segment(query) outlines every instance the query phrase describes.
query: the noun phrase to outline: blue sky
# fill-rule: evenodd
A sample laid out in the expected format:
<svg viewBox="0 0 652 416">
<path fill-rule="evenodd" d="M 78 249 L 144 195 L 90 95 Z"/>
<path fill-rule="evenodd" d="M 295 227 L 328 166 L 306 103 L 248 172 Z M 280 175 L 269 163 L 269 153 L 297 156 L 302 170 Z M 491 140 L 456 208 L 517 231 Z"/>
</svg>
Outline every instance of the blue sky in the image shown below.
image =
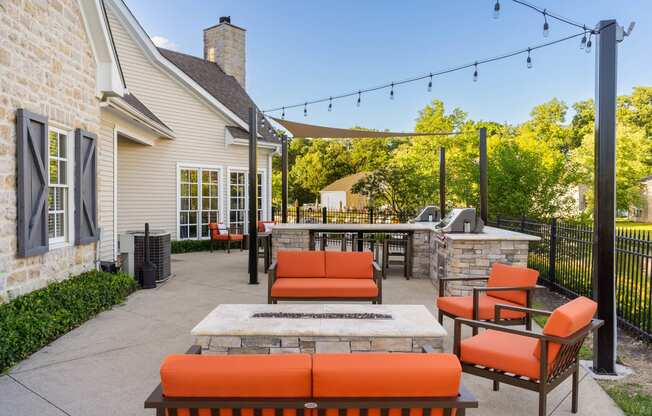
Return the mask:
<svg viewBox="0 0 652 416">
<path fill-rule="evenodd" d="M 262 109 L 297 103 L 369 87 L 508 52 L 576 33 L 576 29 L 551 19 L 549 39 L 542 38 L 542 15 L 507 0 L 501 0 L 502 11 L 499 20 L 492 19 L 493 0 L 422 1 L 271 1 L 257 0 L 183 1 L 125 0 L 151 37 L 158 36 L 167 39 L 178 51 L 202 56 L 202 29 L 216 24 L 219 16 L 230 15 L 234 24 L 247 29 L 247 89 Z M 327 103 L 309 107 L 308 117 L 303 117 L 303 109 L 287 111 L 286 118 L 303 122 L 343 127 L 357 125 L 371 128 L 410 131 L 420 110 L 434 98 L 443 100 L 448 108 L 460 107 L 473 119 L 515 123 L 526 120 L 533 106 L 556 97 L 569 103 L 594 96 L 594 53 L 588 54 L 579 49 L 579 39 L 533 52 L 533 69 L 526 69 L 525 56 L 480 66 L 478 83 L 472 81 L 472 69 L 435 78 L 432 92 L 427 93 L 427 81 L 397 88 L 395 100 L 389 100 L 389 90 L 363 96 L 361 108 L 355 107 L 355 98 L 334 102 L 333 112 L 327 112 Z M 652 85 L 652 2 L 648 0 L 595 0 L 587 1 L 531 0 L 537 5 L 591 26 L 601 19 L 616 18 L 622 26 L 636 20 L 635 32 L 619 48 L 618 93 L 627 95 L 635 85 Z"/>
</svg>

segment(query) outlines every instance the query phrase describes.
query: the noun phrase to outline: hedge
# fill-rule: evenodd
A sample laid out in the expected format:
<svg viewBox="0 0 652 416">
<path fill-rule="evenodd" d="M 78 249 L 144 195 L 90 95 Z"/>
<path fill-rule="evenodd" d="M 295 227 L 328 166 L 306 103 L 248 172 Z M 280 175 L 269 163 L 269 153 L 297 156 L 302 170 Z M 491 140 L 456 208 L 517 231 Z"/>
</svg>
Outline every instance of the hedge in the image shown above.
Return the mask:
<svg viewBox="0 0 652 416">
<path fill-rule="evenodd" d="M 206 251 L 210 250 L 210 240 L 173 240 L 171 243 L 171 253 L 175 254 L 193 252 Z M 220 241 L 215 241 L 215 250 L 222 250 L 226 248 L 226 242 Z M 232 248 L 239 248 L 239 245 L 233 244 Z"/>
<path fill-rule="evenodd" d="M 12 366 L 102 311 L 109 309 L 114 305 L 123 302 L 127 296 L 138 287 L 132 276 L 124 274 L 114 274 L 98 271 L 89 271 L 60 282 L 51 283 L 46 287 L 16 298 L 7 303 L 0 305 L 0 372 L 3 372 Z"/>
</svg>

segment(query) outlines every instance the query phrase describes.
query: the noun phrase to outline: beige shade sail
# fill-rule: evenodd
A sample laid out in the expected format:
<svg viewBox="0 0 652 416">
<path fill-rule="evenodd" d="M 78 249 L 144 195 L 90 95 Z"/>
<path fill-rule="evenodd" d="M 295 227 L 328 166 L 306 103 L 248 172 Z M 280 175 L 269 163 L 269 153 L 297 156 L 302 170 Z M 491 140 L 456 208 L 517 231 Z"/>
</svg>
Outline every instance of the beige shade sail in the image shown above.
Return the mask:
<svg viewBox="0 0 652 416">
<path fill-rule="evenodd" d="M 428 133 L 418 133 L 412 132 L 408 133 L 402 132 L 372 131 L 336 128 L 300 123 L 283 119 L 270 117 L 275 121 L 281 125 L 291 133 L 293 137 L 298 138 L 374 138 L 397 137 L 426 136 L 448 135 L 459 134 L 450 132 Z"/>
</svg>

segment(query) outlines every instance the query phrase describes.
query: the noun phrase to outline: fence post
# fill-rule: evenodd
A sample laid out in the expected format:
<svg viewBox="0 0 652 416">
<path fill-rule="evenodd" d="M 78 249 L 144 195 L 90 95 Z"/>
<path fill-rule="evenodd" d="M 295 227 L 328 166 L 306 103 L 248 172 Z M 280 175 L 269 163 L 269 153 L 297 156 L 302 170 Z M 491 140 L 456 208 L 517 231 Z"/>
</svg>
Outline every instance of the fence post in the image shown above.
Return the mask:
<svg viewBox="0 0 652 416">
<path fill-rule="evenodd" d="M 300 207 L 298 204 L 296 207 L 296 218 L 295 223 L 298 224 L 300 223 Z"/>
<path fill-rule="evenodd" d="M 328 222 L 328 216 L 327 207 L 322 207 L 322 222 L 323 224 L 327 224 Z"/>
<path fill-rule="evenodd" d="M 496 220 L 496 228 L 500 228 L 500 215 L 497 215 Z"/>
<path fill-rule="evenodd" d="M 551 286 L 556 286 L 556 280 L 555 276 L 556 272 L 555 268 L 557 247 L 557 218 L 553 217 L 551 221 L 550 231 L 549 256 L 549 261 L 548 280 Z"/>
<path fill-rule="evenodd" d="M 275 221 L 275 208 L 273 205 L 271 208 L 271 220 L 274 221 Z"/>
<path fill-rule="evenodd" d="M 369 207 L 368 212 L 368 220 L 370 224 L 374 224 L 374 211 L 372 207 Z"/>
<path fill-rule="evenodd" d="M 520 232 L 522 232 L 522 234 L 525 230 L 525 217 L 526 216 L 522 215 L 520 221 Z"/>
</svg>

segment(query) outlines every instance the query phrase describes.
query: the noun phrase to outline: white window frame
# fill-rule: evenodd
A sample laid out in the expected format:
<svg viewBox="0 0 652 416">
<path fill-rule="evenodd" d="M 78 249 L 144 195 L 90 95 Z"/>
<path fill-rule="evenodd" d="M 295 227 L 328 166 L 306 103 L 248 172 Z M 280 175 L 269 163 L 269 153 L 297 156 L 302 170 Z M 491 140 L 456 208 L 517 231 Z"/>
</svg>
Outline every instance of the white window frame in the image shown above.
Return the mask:
<svg viewBox="0 0 652 416">
<path fill-rule="evenodd" d="M 224 170 L 222 166 L 218 165 L 212 165 L 182 162 L 178 162 L 176 168 L 176 231 L 178 240 L 206 240 L 211 236 L 201 237 L 201 217 L 203 202 L 203 198 L 201 194 L 201 170 L 212 170 L 218 172 L 218 180 L 217 184 L 218 194 L 218 213 L 217 222 L 224 222 L 224 206 L 223 202 L 224 188 Z M 198 185 L 197 233 L 197 237 L 189 238 L 191 237 L 181 238 L 181 226 L 180 222 L 181 198 L 180 192 L 181 188 L 181 171 L 185 169 L 198 169 Z"/>
<path fill-rule="evenodd" d="M 231 225 L 230 217 L 231 207 L 231 196 L 230 192 L 231 182 L 231 173 L 243 173 L 245 178 L 245 216 L 243 226 L 243 234 L 248 234 L 249 226 L 249 194 L 249 172 L 248 168 L 240 167 L 228 167 L 227 172 L 227 177 L 225 182 L 226 188 L 225 196 L 227 200 L 227 209 L 225 213 L 226 222 L 227 222 L 230 229 Z M 269 191 L 267 184 L 267 173 L 265 169 L 259 169 L 257 174 L 261 175 L 262 195 L 262 202 L 259 208 L 262 212 L 261 220 L 264 221 L 268 220 L 267 200 Z"/>
<path fill-rule="evenodd" d="M 74 178 L 75 142 L 76 138 L 73 130 L 56 124 L 50 121 L 48 128 L 48 163 L 46 167 L 48 178 L 48 197 L 49 199 L 50 177 L 49 163 L 51 159 L 59 160 L 59 157 L 53 158 L 50 154 L 50 141 L 49 136 L 51 131 L 66 136 L 66 171 L 66 185 L 62 186 L 58 185 L 54 187 L 62 187 L 67 189 L 67 197 L 65 202 L 64 213 L 65 220 L 64 231 L 64 235 L 60 237 L 49 238 L 49 248 L 54 249 L 71 246 L 74 240 L 74 209 L 75 211 L 74 198 L 75 187 Z M 48 204 L 48 226 L 49 224 L 49 202 Z"/>
</svg>

